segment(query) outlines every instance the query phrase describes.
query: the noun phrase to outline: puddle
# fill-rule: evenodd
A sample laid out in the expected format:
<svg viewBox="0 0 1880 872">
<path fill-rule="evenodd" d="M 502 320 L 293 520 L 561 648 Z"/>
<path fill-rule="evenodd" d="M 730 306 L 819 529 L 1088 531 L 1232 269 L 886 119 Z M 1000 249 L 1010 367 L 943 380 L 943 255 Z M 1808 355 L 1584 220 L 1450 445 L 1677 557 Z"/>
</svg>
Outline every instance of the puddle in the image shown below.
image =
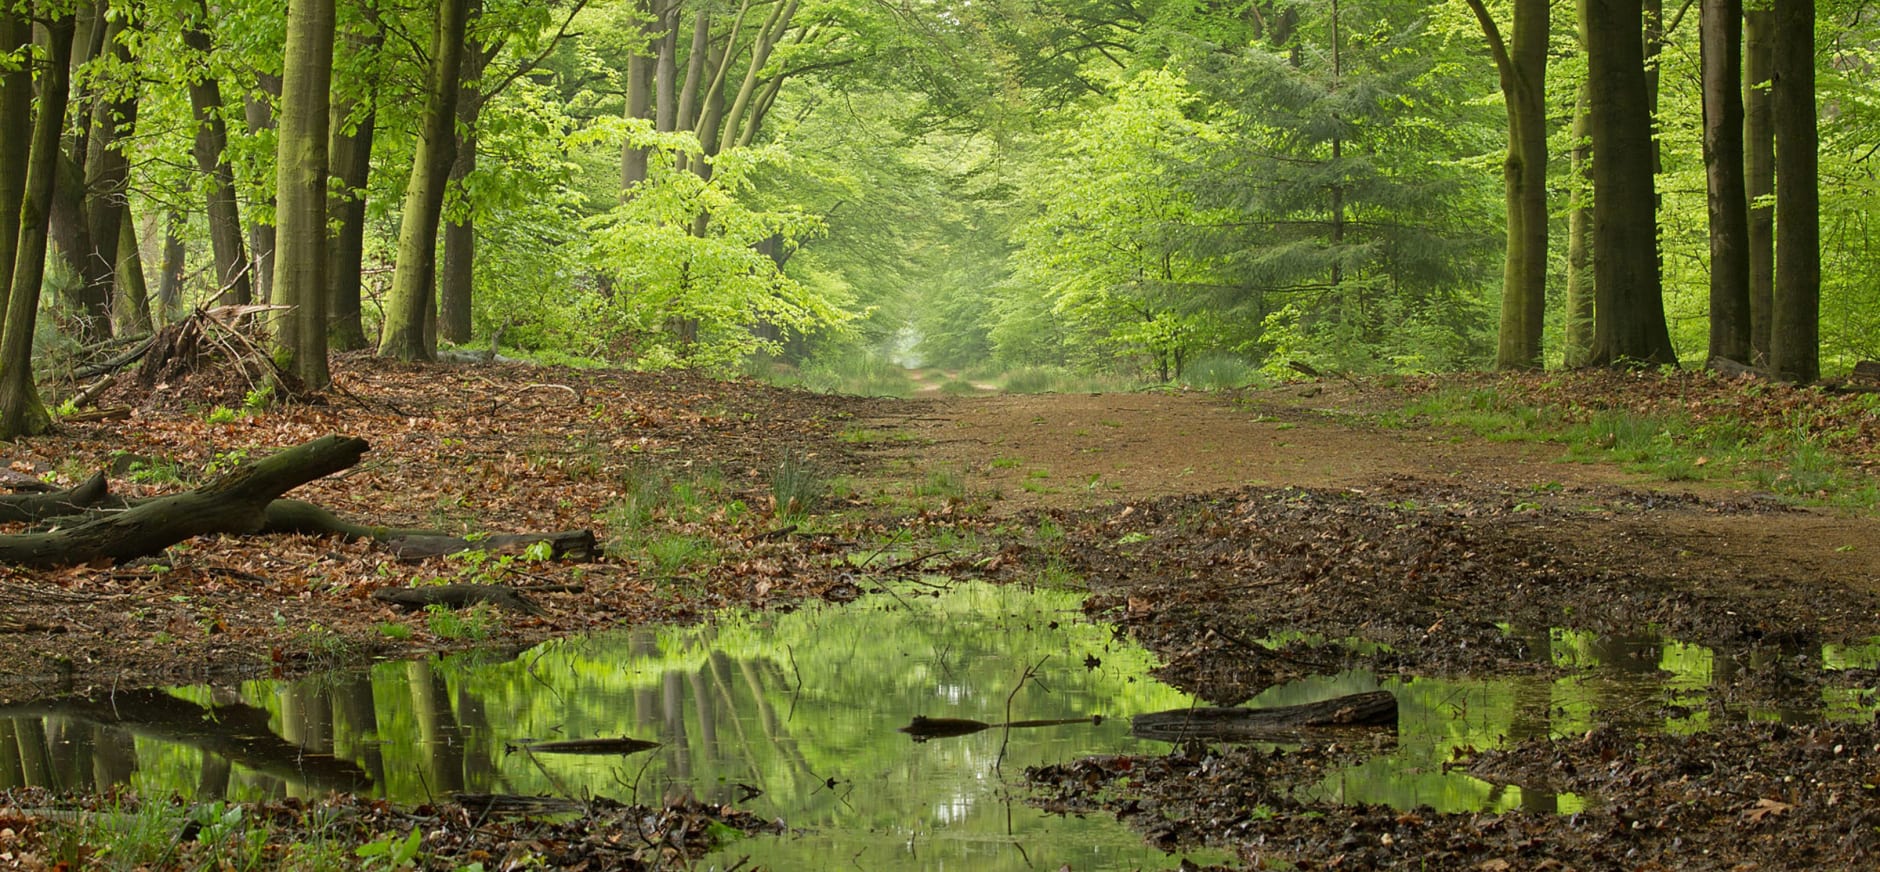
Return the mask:
<svg viewBox="0 0 1880 872">
<path fill-rule="evenodd" d="M 128 784 L 145 794 L 256 800 L 348 790 L 416 804 L 457 792 L 569 796 L 652 802 L 687 794 L 782 819 L 798 835 L 737 841 L 702 867 L 817 868 L 837 856 L 865 868 L 1100 869 L 1165 868 L 1176 863 L 1103 814 L 1084 819 L 1043 814 L 1024 804 L 1023 769 L 1098 754 L 1164 752 L 1168 745 L 1130 737 L 1130 715 L 1190 707 L 1194 700 L 1146 676 L 1156 663 L 1146 652 L 1083 620 L 1077 594 L 963 583 L 933 596 L 916 587 L 842 607 L 815 605 L 790 613 L 732 613 L 707 626 L 644 629 L 545 644 L 507 660 L 473 655 L 281 682 L 130 692 L 97 699 L 0 703 L 0 788 L 29 784 L 76 790 Z M 1443 768 L 1460 750 L 1492 748 L 1533 736 L 1574 734 L 1613 720 L 1653 730 L 1688 732 L 1708 727 L 1708 695 L 1749 661 L 1655 637 L 1614 637 L 1510 628 L 1541 659 L 1569 672 L 1482 680 L 1415 679 L 1358 672 L 1309 679 L 1269 690 L 1251 705 L 1289 705 L 1382 688 L 1398 697 L 1398 740 L 1364 762 L 1302 789 L 1303 798 L 1456 811 L 1521 809 L 1571 814 L 1598 800 L 1497 786 Z M 1855 690 L 1831 688 L 1782 710 L 1731 712 L 1732 717 L 1795 720 L 1872 715 L 1873 700 Z M 978 731 L 917 742 L 901 731 L 916 715 L 991 723 L 1082 719 L 1076 724 Z M 1877 644 L 1765 655 L 1809 658 L 1829 668 L 1868 668 L 1880 655 Z M 628 743 L 571 745 L 569 741 L 623 738 L 659 742 L 648 751 Z"/>
</svg>

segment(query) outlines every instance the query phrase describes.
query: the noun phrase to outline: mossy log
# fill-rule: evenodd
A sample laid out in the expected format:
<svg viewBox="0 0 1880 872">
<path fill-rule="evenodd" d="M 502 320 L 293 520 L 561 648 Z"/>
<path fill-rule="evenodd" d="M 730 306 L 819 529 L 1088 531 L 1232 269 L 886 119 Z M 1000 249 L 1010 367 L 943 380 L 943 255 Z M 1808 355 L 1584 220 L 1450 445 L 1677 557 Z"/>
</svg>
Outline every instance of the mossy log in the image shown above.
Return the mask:
<svg viewBox="0 0 1880 872">
<path fill-rule="evenodd" d="M 413 610 L 435 606 L 454 608 L 465 608 L 486 603 L 526 614 L 539 614 L 541 609 L 514 588 L 501 585 L 457 583 L 451 584 L 380 589 L 372 594 L 374 599 Z"/>
<path fill-rule="evenodd" d="M 1398 703 L 1392 692 L 1380 690 L 1298 705 L 1266 708 L 1200 707 L 1137 715 L 1132 720 L 1132 733 L 1139 738 L 1173 741 L 1194 739 L 1232 741 L 1280 740 L 1297 737 L 1303 733 L 1352 728 L 1396 728 L 1398 720 Z"/>
<path fill-rule="evenodd" d="M 31 522 L 75 514 L 99 504 L 107 495 L 108 485 L 104 472 L 98 472 L 77 486 L 64 491 L 32 493 L 17 493 L 0 495 L 0 522 Z"/>
<path fill-rule="evenodd" d="M 352 466 L 368 448 L 364 440 L 332 435 L 282 451 L 232 471 L 191 492 L 147 500 L 126 501 L 108 492 L 108 483 L 102 471 L 70 490 L 0 495 L 0 521 L 50 522 L 51 529 L 0 537 L 0 562 L 39 568 L 84 564 L 100 560 L 121 561 L 152 555 L 195 535 L 275 533 L 342 536 L 345 540 L 369 539 L 391 551 L 398 559 L 412 561 L 473 550 L 518 554 L 541 542 L 549 544 L 548 559 L 586 561 L 599 556 L 598 542 L 590 529 L 538 534 L 500 534 L 476 538 L 458 538 L 439 530 L 368 525 L 351 522 L 314 503 L 279 497 L 287 490 Z"/>
<path fill-rule="evenodd" d="M 158 553 L 172 545 L 198 535 L 255 533 L 265 526 L 268 505 L 290 489 L 353 466 L 370 447 L 364 439 L 331 435 L 283 450 L 237 468 L 192 491 L 142 502 L 126 510 L 88 519 L 71 527 L 36 533 L 0 536 L 0 562 L 40 568 L 85 564 L 105 560 L 117 562 Z"/>
</svg>

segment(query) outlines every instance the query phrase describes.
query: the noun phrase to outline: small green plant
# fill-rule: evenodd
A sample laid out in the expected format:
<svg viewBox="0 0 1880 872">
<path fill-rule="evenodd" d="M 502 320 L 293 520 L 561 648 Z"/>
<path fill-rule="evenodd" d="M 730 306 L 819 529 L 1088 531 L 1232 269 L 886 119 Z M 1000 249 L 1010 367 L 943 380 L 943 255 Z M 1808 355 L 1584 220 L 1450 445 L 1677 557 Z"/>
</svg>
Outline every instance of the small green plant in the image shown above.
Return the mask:
<svg viewBox="0 0 1880 872">
<path fill-rule="evenodd" d="M 1143 543 L 1153 540 L 1150 535 L 1141 531 L 1131 531 L 1123 535 L 1117 539 L 1117 545 L 1124 546 Z"/>
<path fill-rule="evenodd" d="M 828 484 L 816 468 L 793 454 L 786 453 L 773 472 L 770 485 L 773 513 L 780 518 L 796 518 L 816 510 L 829 492 Z"/>
<path fill-rule="evenodd" d="M 272 385 L 265 384 L 246 393 L 243 402 L 243 411 L 251 415 L 258 414 L 264 411 L 274 403 L 275 399 L 274 389 Z"/>
<path fill-rule="evenodd" d="M 213 425 L 232 423 L 239 419 L 239 415 L 234 409 L 218 405 L 209 411 L 204 417 L 204 422 Z"/>
<path fill-rule="evenodd" d="M 183 480 L 180 467 L 175 463 L 159 459 L 132 461 L 128 471 L 129 478 L 134 482 L 142 484 L 182 484 Z"/>
<path fill-rule="evenodd" d="M 427 626 L 432 634 L 442 639 L 474 642 L 487 640 L 497 633 L 498 623 L 492 608 L 485 602 L 466 609 L 456 610 L 444 605 L 426 606 Z"/>
<path fill-rule="evenodd" d="M 1018 458 L 1000 456 L 993 458 L 990 462 L 990 467 L 994 469 L 1010 469 L 1020 467 L 1024 462 Z"/>
<path fill-rule="evenodd" d="M 386 621 L 375 624 L 376 631 L 384 638 L 395 641 L 405 641 L 411 639 L 414 634 L 413 630 L 407 625 L 395 622 Z"/>
<path fill-rule="evenodd" d="M 659 571 L 667 575 L 677 574 L 708 563 L 714 559 L 714 552 L 709 541 L 702 538 L 678 534 L 656 536 L 646 543 L 645 548 L 647 556 Z"/>
<path fill-rule="evenodd" d="M 931 497 L 951 499 L 963 498 L 965 494 L 965 485 L 960 476 L 950 469 L 937 468 L 929 471 L 924 479 L 915 483 L 913 487 L 913 496 L 918 497 Z"/>
<path fill-rule="evenodd" d="M 371 870 L 398 870 L 414 868 L 420 852 L 422 840 L 421 831 L 415 826 L 408 835 L 401 837 L 392 832 L 359 846 L 354 853 L 362 862 L 363 868 Z"/>
</svg>

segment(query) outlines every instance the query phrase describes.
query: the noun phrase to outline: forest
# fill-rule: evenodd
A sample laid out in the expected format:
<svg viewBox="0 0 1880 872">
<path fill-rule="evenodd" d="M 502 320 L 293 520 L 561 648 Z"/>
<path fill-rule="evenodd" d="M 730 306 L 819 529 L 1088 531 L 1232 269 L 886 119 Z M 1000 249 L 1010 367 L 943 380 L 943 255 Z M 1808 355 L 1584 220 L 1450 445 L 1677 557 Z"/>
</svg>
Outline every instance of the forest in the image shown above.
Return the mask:
<svg viewBox="0 0 1880 872">
<path fill-rule="evenodd" d="M 430 360 L 443 348 L 501 344 L 533 359 L 788 377 L 886 355 L 991 371 L 1046 366 L 1165 383 L 1211 368 L 1408 372 L 1724 362 L 1804 383 L 1880 354 L 1871 216 L 1878 123 L 1870 116 L 1876 12 L 1860 3 L 1358 2 L 1354 0 L 1013 2 L 473 0 L 407 5 L 386 0 L 12 2 L 0 9 L 0 192 L 6 305 L 0 434 L 38 433 L 81 388 L 81 360 L 211 305 L 261 305 L 276 363 L 306 389 L 326 384 L 329 354 L 364 348 L 397 360 Z"/>
</svg>

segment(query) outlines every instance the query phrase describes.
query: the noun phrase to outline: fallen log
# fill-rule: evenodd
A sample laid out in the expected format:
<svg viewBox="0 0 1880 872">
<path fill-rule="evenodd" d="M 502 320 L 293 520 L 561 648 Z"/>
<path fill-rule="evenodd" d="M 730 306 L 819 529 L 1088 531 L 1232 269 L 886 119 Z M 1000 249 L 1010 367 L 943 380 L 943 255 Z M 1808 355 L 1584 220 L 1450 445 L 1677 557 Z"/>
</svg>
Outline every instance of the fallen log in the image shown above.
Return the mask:
<svg viewBox="0 0 1880 872">
<path fill-rule="evenodd" d="M 1380 690 L 1298 705 L 1266 708 L 1201 707 L 1137 715 L 1132 720 L 1132 734 L 1140 738 L 1168 741 L 1207 739 L 1226 741 L 1280 740 L 1297 737 L 1303 732 L 1360 728 L 1397 728 L 1398 702 L 1392 693 Z"/>
<path fill-rule="evenodd" d="M 66 528 L 37 533 L 0 536 L 0 562 L 40 568 L 85 564 L 103 560 L 118 562 L 158 553 L 175 544 L 198 535 L 255 533 L 265 526 L 267 506 L 287 490 L 353 466 L 369 447 L 364 439 L 331 435 L 285 449 L 237 468 L 192 491 L 155 499 Z"/>
<path fill-rule="evenodd" d="M 538 543 L 549 543 L 548 560 L 592 561 L 599 553 L 598 541 L 591 530 L 575 530 L 541 534 L 497 534 L 473 538 L 451 536 L 439 530 L 364 525 L 348 521 L 322 507 L 305 501 L 282 499 L 268 505 L 263 532 L 342 536 L 345 540 L 370 539 L 384 546 L 400 560 L 413 561 L 471 551 L 485 551 L 495 553 L 521 553 Z"/>
<path fill-rule="evenodd" d="M 373 592 L 372 597 L 377 600 L 413 610 L 437 606 L 452 608 L 466 608 L 481 604 L 488 604 L 531 615 L 540 614 L 541 609 L 514 588 L 500 585 L 458 583 L 383 589 Z"/>
<path fill-rule="evenodd" d="M 19 493 L 0 495 L 0 521 L 8 522 L 25 521 L 33 522 L 77 513 L 96 505 L 106 497 L 108 484 L 103 472 L 98 472 L 77 486 L 63 491 L 23 494 Z"/>
</svg>

